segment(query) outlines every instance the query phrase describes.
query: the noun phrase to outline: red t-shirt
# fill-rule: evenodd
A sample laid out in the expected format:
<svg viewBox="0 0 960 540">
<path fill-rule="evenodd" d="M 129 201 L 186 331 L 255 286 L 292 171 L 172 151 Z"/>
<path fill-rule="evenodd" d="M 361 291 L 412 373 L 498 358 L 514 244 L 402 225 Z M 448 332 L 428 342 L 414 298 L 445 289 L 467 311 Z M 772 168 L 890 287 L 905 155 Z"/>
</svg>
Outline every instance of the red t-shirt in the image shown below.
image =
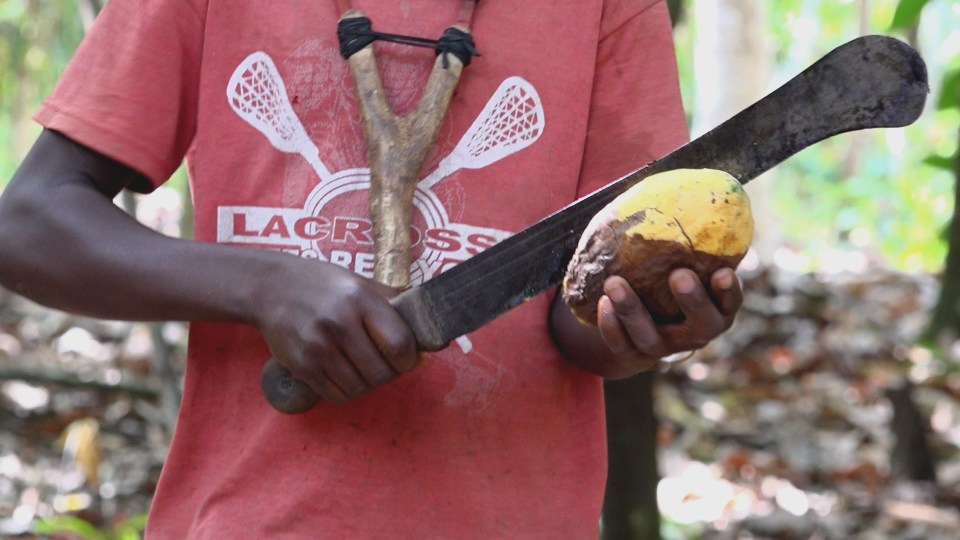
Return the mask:
<svg viewBox="0 0 960 540">
<path fill-rule="evenodd" d="M 546 318 L 550 295 L 544 294 L 430 357 L 425 366 L 343 407 L 324 403 L 305 415 L 290 417 L 274 412 L 261 396 L 257 381 L 268 351 L 255 329 L 237 324 L 192 324 L 182 412 L 150 514 L 148 533 L 152 538 L 596 538 L 606 468 L 602 381 L 564 362 L 549 337 Z M 195 207 L 197 240 L 276 250 L 333 262 L 369 276 L 373 265 L 367 206 L 368 170 L 353 83 L 336 41 L 337 12 L 334 1 L 302 2 L 111 0 L 58 86 L 36 117 L 43 124 L 141 171 L 158 186 L 187 158 Z M 621 1 L 479 2 L 473 29 L 480 56 L 465 70 L 415 200 L 415 279 L 422 280 L 480 251 L 602 185 L 678 146 L 686 139 L 666 5 L 660 1 Z M 437 38 L 456 18 L 461 0 L 353 1 L 380 31 Z M 389 102 L 401 113 L 414 107 L 434 60 L 430 50 L 380 43 L 374 45 Z"/>
</svg>

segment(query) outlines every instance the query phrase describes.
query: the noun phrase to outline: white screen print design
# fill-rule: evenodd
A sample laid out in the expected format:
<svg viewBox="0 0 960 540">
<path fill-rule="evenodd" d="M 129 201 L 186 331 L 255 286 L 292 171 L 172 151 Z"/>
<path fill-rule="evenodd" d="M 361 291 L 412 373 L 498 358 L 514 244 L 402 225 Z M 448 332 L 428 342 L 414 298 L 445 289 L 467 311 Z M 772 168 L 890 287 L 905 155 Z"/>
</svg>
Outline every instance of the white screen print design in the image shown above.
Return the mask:
<svg viewBox="0 0 960 540">
<path fill-rule="evenodd" d="M 227 100 L 236 114 L 259 132 L 280 152 L 300 155 L 309 163 L 320 181 L 306 198 L 303 208 L 236 206 L 218 207 L 218 242 L 262 246 L 334 263 L 371 278 L 374 254 L 329 248 L 325 253 L 321 243 L 325 240 L 350 236 L 362 243 L 373 243 L 365 234 L 371 227 L 367 216 L 328 216 L 337 198 L 370 190 L 369 168 L 348 169 L 332 174 L 320 157 L 318 147 L 310 138 L 290 103 L 282 77 L 269 55 L 259 51 L 250 55 L 237 66 L 227 86 Z M 503 81 L 452 151 L 442 159 L 435 170 L 419 182 L 414 197 L 414 208 L 422 219 L 424 231 L 415 230 L 414 248 L 421 248 L 411 267 L 411 283 L 418 284 L 511 235 L 511 231 L 451 222 L 445 207 L 431 188 L 460 170 L 483 168 L 531 145 L 539 139 L 545 127 L 543 107 L 538 94 L 530 83 L 519 77 L 510 77 Z M 466 353 L 473 345 L 463 336 L 456 341 Z"/>
<path fill-rule="evenodd" d="M 255 52 L 246 58 L 234 72 L 228 84 L 227 93 L 230 106 L 239 116 L 267 138 L 272 145 L 281 152 L 299 154 L 310 164 L 323 183 L 329 181 L 333 178 L 320 158 L 318 148 L 309 137 L 292 107 L 287 94 L 284 82 L 271 58 L 264 52 Z"/>
</svg>

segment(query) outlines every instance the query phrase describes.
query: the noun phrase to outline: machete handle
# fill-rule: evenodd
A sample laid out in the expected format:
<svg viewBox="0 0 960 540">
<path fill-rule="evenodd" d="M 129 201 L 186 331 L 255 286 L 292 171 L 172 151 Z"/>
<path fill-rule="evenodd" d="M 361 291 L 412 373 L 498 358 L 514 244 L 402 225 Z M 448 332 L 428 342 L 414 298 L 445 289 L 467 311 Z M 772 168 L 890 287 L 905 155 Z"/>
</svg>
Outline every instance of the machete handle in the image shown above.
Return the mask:
<svg viewBox="0 0 960 540">
<path fill-rule="evenodd" d="M 303 413 L 311 409 L 322 400 L 308 385 L 295 378 L 290 371 L 271 358 L 265 364 L 261 373 L 261 388 L 264 396 L 273 408 L 282 413 L 290 415 Z"/>
<path fill-rule="evenodd" d="M 290 371 L 271 358 L 265 364 L 261 373 L 261 388 L 264 396 L 273 408 L 282 413 L 291 415 L 304 413 L 316 406 L 322 399 L 305 383 L 295 378 Z M 416 339 L 418 351 L 436 351 L 445 348 L 449 343 L 440 337 L 440 332 L 430 315 L 421 288 L 413 287 L 392 298 L 390 302 L 410 327 Z"/>
</svg>

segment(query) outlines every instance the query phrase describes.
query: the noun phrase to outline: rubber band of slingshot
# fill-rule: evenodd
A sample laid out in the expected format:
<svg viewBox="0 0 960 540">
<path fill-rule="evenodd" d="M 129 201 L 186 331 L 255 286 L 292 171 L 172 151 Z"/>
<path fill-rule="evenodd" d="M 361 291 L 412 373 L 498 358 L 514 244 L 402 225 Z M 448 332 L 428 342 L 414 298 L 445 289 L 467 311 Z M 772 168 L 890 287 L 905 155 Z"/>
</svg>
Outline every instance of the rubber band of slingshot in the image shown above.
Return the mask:
<svg viewBox="0 0 960 540">
<path fill-rule="evenodd" d="M 478 56 L 471 34 L 454 27 L 448 28 L 439 40 L 435 40 L 411 36 L 378 32 L 373 31 L 370 19 L 366 17 L 354 17 L 341 20 L 338 24 L 338 37 L 340 45 L 340 53 L 346 59 L 375 41 L 383 41 L 405 45 L 434 49 L 438 55 L 443 54 L 443 65 L 445 69 L 449 67 L 448 54 L 452 54 L 458 58 L 464 66 L 468 66 L 473 56 Z"/>
<path fill-rule="evenodd" d="M 443 54 L 443 66 L 446 70 L 449 66 L 447 55 L 452 54 L 460 60 L 464 67 L 469 66 L 473 56 L 481 56 L 477 50 L 471 34 L 455 27 L 451 27 L 446 29 L 442 37 L 438 40 L 436 50 L 438 55 Z"/>
</svg>

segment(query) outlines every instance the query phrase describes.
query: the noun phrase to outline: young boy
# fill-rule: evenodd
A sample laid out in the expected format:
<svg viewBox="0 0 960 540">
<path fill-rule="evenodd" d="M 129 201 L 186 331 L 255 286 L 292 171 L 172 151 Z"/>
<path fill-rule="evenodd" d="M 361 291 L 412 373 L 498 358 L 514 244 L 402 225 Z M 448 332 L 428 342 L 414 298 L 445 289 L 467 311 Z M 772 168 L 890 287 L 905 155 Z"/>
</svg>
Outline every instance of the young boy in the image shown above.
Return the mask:
<svg viewBox="0 0 960 540">
<path fill-rule="evenodd" d="M 298 2 L 111 0 L 37 118 L 46 128 L 0 200 L 0 283 L 18 293 L 59 309 L 119 320 L 192 320 L 182 412 L 150 516 L 148 535 L 155 538 L 595 538 L 605 475 L 602 377 L 626 377 L 653 366 L 661 356 L 702 346 L 729 327 L 742 297 L 733 270 L 720 270 L 706 286 L 689 270 L 675 270 L 669 284 L 688 318 L 680 325 L 655 327 L 629 285 L 611 277 L 600 307 L 599 330 L 579 325 L 552 293 L 539 296 L 421 363 L 410 330 L 387 301 L 395 292 L 368 279 L 371 262 L 364 139 L 350 73 L 338 50 L 336 1 Z M 426 279 L 683 143 L 686 137 L 665 2 L 615 0 L 561 3 L 540 1 L 479 3 L 472 31 L 481 54 L 464 72 L 426 173 L 468 136 L 505 137 L 504 130 L 531 129 L 524 115 L 543 114 L 529 144 L 476 169 L 465 165 L 418 194 L 413 245 Z M 111 203 L 123 188 L 147 193 L 166 180 L 186 157 L 196 211 L 196 242 L 169 238 L 142 227 Z M 379 31 L 437 37 L 456 19 L 462 0 L 354 1 Z M 433 51 L 378 42 L 376 50 L 388 100 L 399 113 L 413 108 L 433 63 Z M 286 417 L 271 409 L 259 393 L 259 370 L 271 355 L 327 400 L 306 414 Z"/>
</svg>

